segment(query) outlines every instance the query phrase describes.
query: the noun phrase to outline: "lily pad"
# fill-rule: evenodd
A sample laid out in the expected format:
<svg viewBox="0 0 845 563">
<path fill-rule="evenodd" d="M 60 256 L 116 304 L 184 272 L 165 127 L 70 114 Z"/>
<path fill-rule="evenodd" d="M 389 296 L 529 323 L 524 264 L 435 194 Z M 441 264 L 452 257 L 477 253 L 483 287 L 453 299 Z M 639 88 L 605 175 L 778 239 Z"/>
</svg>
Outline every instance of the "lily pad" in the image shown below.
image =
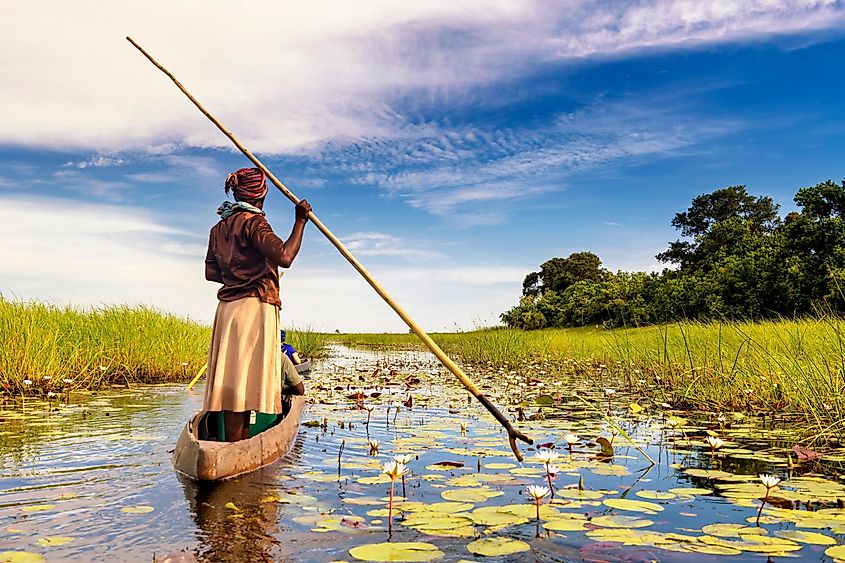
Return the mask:
<svg viewBox="0 0 845 563">
<path fill-rule="evenodd" d="M 491 538 L 484 538 L 471 542 L 467 545 L 467 549 L 475 555 L 488 556 L 496 556 L 509 555 L 530 550 L 530 545 L 523 541 L 501 537 L 493 537 Z"/>
<path fill-rule="evenodd" d="M 544 523 L 543 527 L 548 530 L 557 531 L 581 531 L 586 529 L 585 527 L 586 521 L 577 519 L 556 519 Z"/>
<path fill-rule="evenodd" d="M 55 504 L 43 504 L 39 505 L 33 505 L 22 507 L 21 510 L 27 512 L 35 512 L 46 511 L 51 510 L 55 508 Z"/>
<path fill-rule="evenodd" d="M 837 540 L 825 534 L 814 532 L 808 532 L 797 530 L 781 530 L 776 532 L 775 531 L 775 536 L 801 543 L 817 545 L 835 545 Z"/>
<path fill-rule="evenodd" d="M 37 544 L 44 547 L 50 547 L 61 546 L 71 542 L 76 538 L 64 536 L 54 536 L 50 537 L 40 538 L 37 542 Z"/>
<path fill-rule="evenodd" d="M 647 490 L 641 490 L 634 492 L 636 496 L 652 500 L 671 500 L 677 498 L 677 494 L 670 492 Z"/>
<path fill-rule="evenodd" d="M 606 528 L 641 528 L 648 527 L 654 524 L 652 520 L 638 518 L 630 516 L 618 515 L 608 515 L 593 518 L 589 523 Z"/>
<path fill-rule="evenodd" d="M 386 542 L 361 545 L 350 549 L 348 554 L 357 559 L 367 561 L 396 561 L 419 562 L 438 560 L 443 557 L 444 553 L 432 544 L 421 542 Z"/>
<path fill-rule="evenodd" d="M 122 512 L 130 514 L 143 514 L 148 513 L 154 511 L 154 507 L 150 506 L 142 505 L 137 505 L 135 506 L 130 506 L 121 508 Z"/>
<path fill-rule="evenodd" d="M 40 554 L 22 551 L 2 551 L 0 554 L 0 563 L 44 563 L 45 559 Z"/>
<path fill-rule="evenodd" d="M 652 514 L 658 512 L 663 511 L 663 507 L 657 504 L 645 501 L 641 501 L 628 499 L 607 499 L 602 502 L 603 504 L 609 507 L 627 511 L 648 513 Z"/>
</svg>

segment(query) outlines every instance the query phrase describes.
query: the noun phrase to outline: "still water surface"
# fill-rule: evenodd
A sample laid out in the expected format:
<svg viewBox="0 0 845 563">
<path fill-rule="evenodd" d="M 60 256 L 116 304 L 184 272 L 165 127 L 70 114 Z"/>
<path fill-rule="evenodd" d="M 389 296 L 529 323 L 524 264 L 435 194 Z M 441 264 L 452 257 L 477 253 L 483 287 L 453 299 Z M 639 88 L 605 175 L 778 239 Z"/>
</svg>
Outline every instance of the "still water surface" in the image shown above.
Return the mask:
<svg viewBox="0 0 845 563">
<path fill-rule="evenodd" d="M 593 438 L 612 432 L 593 407 L 605 412 L 605 397 L 598 389 L 589 409 L 578 401 L 562 401 L 553 409 L 525 408 L 525 415 L 541 415 L 520 425 L 539 442 L 556 442 L 561 470 L 553 482 L 565 499 L 552 510 L 585 520 L 583 531 L 550 531 L 531 517 L 498 520 L 498 525 L 449 523 L 439 530 L 405 526 L 402 520 L 416 510 L 463 514 L 488 506 L 530 505 L 524 487 L 547 484 L 543 465 L 531 460 L 533 449 L 523 447 L 527 463 L 516 464 L 495 421 L 477 408 L 425 354 L 379 353 L 336 348 L 332 357 L 316 365 L 309 382 L 311 403 L 292 454 L 281 462 L 248 475 L 212 486 L 201 486 L 178 476 L 171 467 L 170 453 L 186 419 L 201 406 L 202 386 L 188 394 L 181 385 L 145 386 L 61 398 L 68 406 L 33 402 L 0 411 L 0 550 L 36 553 L 48 560 L 161 560 L 166 556 L 213 561 L 352 561 L 350 547 L 388 540 L 384 500 L 391 485 L 380 480 L 379 464 L 402 452 L 414 455 L 405 489 L 408 510 L 395 516 L 392 541 L 428 541 L 444 552 L 443 561 L 474 560 L 466 545 L 477 537 L 506 537 L 525 541 L 531 550 L 483 560 L 532 561 L 698 561 L 719 556 L 692 551 L 703 545 L 701 527 L 718 522 L 754 527 L 760 493 L 724 496 L 719 486 L 760 487 L 757 472 L 786 475 L 784 448 L 790 446 L 789 431 L 757 421 L 732 421 L 719 430 L 729 443 L 713 458 L 703 441 L 705 423 L 668 428 L 666 413 L 647 412 L 634 416 L 627 405 L 635 399 L 614 396 L 609 406 L 617 419 L 658 463 L 652 467 L 618 435 L 614 459 L 597 459 Z M 647 532 L 680 535 L 627 546 L 606 536 L 591 536 L 594 518 L 616 515 L 650 520 Z M 836 543 L 845 543 L 845 519 L 837 530 L 835 500 L 840 486 L 833 478 L 838 462 L 802 468 L 832 479 L 821 479 L 831 503 L 816 503 L 815 507 L 829 510 L 830 521 L 805 530 L 822 533 Z M 730 548 L 732 561 L 762 561 L 796 557 L 802 560 L 831 560 L 823 553 L 828 546 L 801 543 L 798 550 L 769 553 Z M 494 372 L 485 379 L 499 402 L 526 399 L 533 391 L 511 385 L 506 374 Z M 796 523 L 766 510 L 761 528 L 766 535 L 796 529 Z M 659 504 L 659 510 L 635 511 L 608 506 L 607 499 L 627 499 Z M 687 473 L 690 467 L 733 474 L 723 482 Z M 571 456 L 560 438 L 567 431 L 582 436 Z M 715 491 L 696 494 L 670 493 L 670 489 L 695 487 Z M 368 438 L 380 441 L 378 453 L 369 456 Z M 736 534 L 713 542 L 743 542 L 747 536 Z M 359 390 L 370 413 L 354 406 Z M 576 487 L 580 480 L 591 493 L 579 498 Z M 392 408 L 411 396 L 414 407 Z M 374 380 L 395 384 L 375 388 L 367 385 Z M 454 466 L 436 466 L 445 460 Z M 544 522 L 557 518 L 544 514 Z"/>
</svg>

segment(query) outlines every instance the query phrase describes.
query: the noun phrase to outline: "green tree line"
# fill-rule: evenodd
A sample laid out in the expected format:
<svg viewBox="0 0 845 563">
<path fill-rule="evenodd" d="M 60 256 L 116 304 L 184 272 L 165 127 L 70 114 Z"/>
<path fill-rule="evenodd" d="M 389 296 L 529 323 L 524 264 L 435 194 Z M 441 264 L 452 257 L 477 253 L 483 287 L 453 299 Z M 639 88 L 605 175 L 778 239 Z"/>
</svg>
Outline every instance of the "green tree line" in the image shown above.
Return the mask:
<svg viewBox="0 0 845 563">
<path fill-rule="evenodd" d="M 528 329 L 593 325 L 636 326 L 685 319 L 707 320 L 712 319 L 753 320 L 785 316 L 794 317 L 816 313 L 820 310 L 841 312 L 845 306 L 845 184 L 828 181 L 798 190 L 794 198 L 798 210 L 781 217 L 780 208 L 770 197 L 749 195 L 745 186 L 732 186 L 695 197 L 687 210 L 676 214 L 671 223 L 681 236 L 656 258 L 668 266 L 660 273 L 609 271 L 603 267 L 600 258 L 592 252 L 576 252 L 565 258 L 553 257 L 525 277 L 520 303 L 500 316 L 507 326 Z"/>
</svg>

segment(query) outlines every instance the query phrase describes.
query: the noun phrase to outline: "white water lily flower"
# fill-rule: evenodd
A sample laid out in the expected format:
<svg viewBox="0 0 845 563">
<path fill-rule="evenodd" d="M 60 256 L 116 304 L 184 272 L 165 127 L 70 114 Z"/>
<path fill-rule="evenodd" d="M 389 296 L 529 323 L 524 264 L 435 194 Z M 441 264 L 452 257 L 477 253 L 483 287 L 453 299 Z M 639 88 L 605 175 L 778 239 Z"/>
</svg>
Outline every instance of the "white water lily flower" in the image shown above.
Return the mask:
<svg viewBox="0 0 845 563">
<path fill-rule="evenodd" d="M 188 362 L 181 362 L 181 364 L 183 367 L 187 367 L 189 365 Z"/>
<path fill-rule="evenodd" d="M 106 372 L 107 367 L 102 365 L 99 366 L 100 371 L 104 372 L 105 370 Z"/>
<path fill-rule="evenodd" d="M 615 394 L 616 392 L 616 390 L 611 388 L 605 388 L 604 391 L 606 395 L 611 396 Z"/>
<path fill-rule="evenodd" d="M 405 464 L 394 461 L 388 461 L 383 464 L 383 468 L 382 472 L 389 477 L 394 480 L 399 477 L 405 474 L 407 470 Z"/>
<path fill-rule="evenodd" d="M 73 379 L 69 378 L 64 378 L 63 381 L 64 383 L 69 384 L 73 382 Z"/>
<path fill-rule="evenodd" d="M 52 392 L 48 392 L 47 395 L 48 398 L 53 397 L 57 396 L 56 395 L 55 393 L 51 391 Z"/>
<path fill-rule="evenodd" d="M 547 448 L 543 448 L 537 452 L 535 458 L 539 461 L 546 464 L 550 463 L 560 457 L 560 454 L 551 450 Z"/>
<path fill-rule="evenodd" d="M 759 477 L 762 483 L 769 489 L 776 486 L 782 481 L 781 478 L 776 475 L 768 474 L 759 474 Z"/>
<path fill-rule="evenodd" d="M 23 380 L 23 384 L 26 385 L 31 385 L 34 383 L 30 380 L 28 379 L 24 379 L 26 380 Z"/>
<path fill-rule="evenodd" d="M 568 444 L 573 445 L 579 442 L 580 441 L 580 437 L 576 434 L 572 433 L 568 433 L 563 436 L 563 440 Z"/>
<path fill-rule="evenodd" d="M 392 458 L 398 463 L 400 463 L 406 465 L 414 459 L 414 458 L 415 457 L 410 454 L 399 454 L 401 455 L 396 455 Z"/>
<path fill-rule="evenodd" d="M 550 493 L 550 489 L 544 486 L 531 485 L 526 488 L 528 494 L 536 501 L 538 501 L 546 496 Z"/>
<path fill-rule="evenodd" d="M 368 439 L 368 444 L 371 449 L 378 449 L 378 448 L 380 444 L 379 440 L 373 439 Z"/>
<path fill-rule="evenodd" d="M 547 473 L 552 477 L 556 477 L 555 476 L 562 471 L 562 468 L 556 465 L 548 465 L 547 469 Z"/>
<path fill-rule="evenodd" d="M 44 375 L 46 376 L 42 376 L 42 379 L 47 380 L 48 380 L 48 381 L 52 379 L 52 377 L 48 375 Z"/>
<path fill-rule="evenodd" d="M 724 441 L 720 438 L 711 436 L 708 436 L 707 441 L 711 448 L 715 450 L 720 448 L 724 445 Z"/>
</svg>

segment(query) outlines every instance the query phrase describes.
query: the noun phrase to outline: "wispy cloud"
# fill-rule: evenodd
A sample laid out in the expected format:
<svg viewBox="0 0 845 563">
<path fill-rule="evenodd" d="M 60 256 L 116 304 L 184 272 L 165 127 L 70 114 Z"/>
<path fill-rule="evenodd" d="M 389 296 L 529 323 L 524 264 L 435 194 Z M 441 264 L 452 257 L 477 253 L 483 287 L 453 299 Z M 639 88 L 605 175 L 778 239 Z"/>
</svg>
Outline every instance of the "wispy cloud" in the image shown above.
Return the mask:
<svg viewBox="0 0 845 563">
<path fill-rule="evenodd" d="M 554 115 L 545 124 L 486 130 L 474 126 L 463 128 L 438 127 L 433 124 L 417 137 L 407 134 L 390 139 L 367 140 L 346 146 L 332 146 L 319 156 L 358 184 L 378 186 L 418 207 L 439 215 L 448 215 L 457 209 L 476 214 L 477 224 L 494 223 L 502 218 L 501 212 L 486 208 L 485 204 L 512 202 L 566 189 L 569 177 L 574 173 L 609 163 L 646 158 L 662 158 L 738 129 L 740 123 L 685 115 L 682 99 L 668 99 L 664 96 L 648 103 L 627 99 L 608 103 L 596 102 L 576 111 Z"/>
<path fill-rule="evenodd" d="M 125 164 L 127 161 L 122 158 L 114 156 L 97 155 L 78 162 L 70 161 L 63 165 L 66 167 L 73 167 L 83 169 L 90 167 L 94 167 L 99 168 L 119 166 Z"/>
<path fill-rule="evenodd" d="M 838 0 L 646 0 L 634 3 L 576 0 L 562 3 L 545 0 L 479 0 L 470 4 L 439 0 L 399 3 L 382 0 L 283 7 L 267 0 L 236 7 L 230 4 L 148 2 L 128 12 L 121 5 L 84 0 L 72 3 L 24 3 L 16 7 L 16 24 L 0 37 L 0 50 L 17 53 L 3 67 L 9 87 L 0 90 L 0 143 L 44 147 L 86 148 L 108 154 L 130 148 L 165 153 L 175 146 L 226 147 L 228 142 L 188 105 L 162 76 L 111 30 L 129 29 L 256 151 L 276 153 L 311 150 L 329 141 L 392 137 L 412 120 L 397 109 L 402 98 L 461 97 L 474 88 L 512 79 L 554 61 L 576 61 L 646 49 L 686 48 L 713 42 L 746 41 L 778 35 L 841 29 L 844 9 Z M 31 41 L 31 30 L 37 28 L 50 42 Z M 437 153 L 442 147 L 435 145 L 420 150 Z M 231 56 L 236 52 L 249 52 L 249 57 Z M 233 24 L 234 20 L 251 22 L 248 26 Z"/>
<path fill-rule="evenodd" d="M 380 232 L 358 232 L 343 237 L 344 244 L 353 253 L 364 256 L 396 256 L 410 260 L 443 258 L 443 254 L 439 252 L 409 245 L 400 238 Z"/>
</svg>

